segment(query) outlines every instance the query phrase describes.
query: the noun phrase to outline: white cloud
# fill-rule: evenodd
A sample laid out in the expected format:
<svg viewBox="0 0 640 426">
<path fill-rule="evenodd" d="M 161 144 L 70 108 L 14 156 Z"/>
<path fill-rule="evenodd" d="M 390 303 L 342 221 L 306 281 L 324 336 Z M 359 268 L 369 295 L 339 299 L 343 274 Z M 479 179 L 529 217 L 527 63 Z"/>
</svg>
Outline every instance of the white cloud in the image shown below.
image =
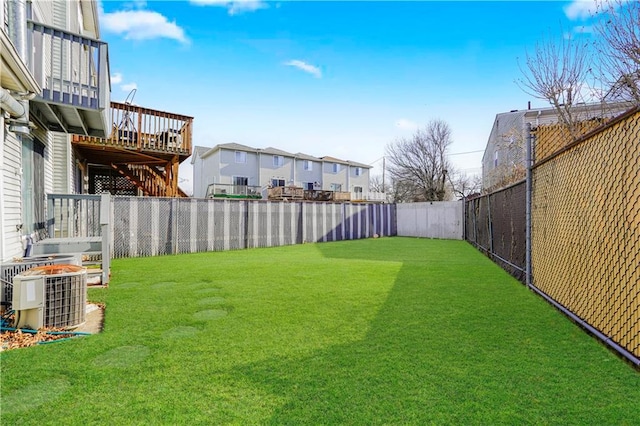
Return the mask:
<svg viewBox="0 0 640 426">
<path fill-rule="evenodd" d="M 121 84 L 123 77 L 121 73 L 113 73 L 110 78 L 111 78 L 111 83 L 115 85 Z"/>
<path fill-rule="evenodd" d="M 182 43 L 188 43 L 189 41 L 185 35 L 184 30 L 174 22 L 170 22 L 166 17 L 157 12 L 146 10 L 124 10 L 110 13 L 103 13 L 100 19 L 102 27 L 107 31 L 123 35 L 125 39 L 144 40 L 159 38 L 167 38 L 176 40 Z"/>
<path fill-rule="evenodd" d="M 397 120 L 396 119 L 395 126 L 403 130 L 409 130 L 414 131 L 418 129 L 418 124 L 410 120 L 403 118 L 401 118 Z"/>
<path fill-rule="evenodd" d="M 268 7 L 267 2 L 260 0 L 235 0 L 231 1 L 227 0 L 190 0 L 193 5 L 223 7 L 228 10 L 229 15 L 235 15 L 247 12 L 253 12 L 260 9 L 264 9 Z"/>
<path fill-rule="evenodd" d="M 133 83 L 130 83 L 124 84 L 120 86 L 121 90 L 125 91 L 126 92 L 130 92 L 135 89 L 137 90 L 137 84 L 132 82 Z"/>
<path fill-rule="evenodd" d="M 590 18 L 597 10 L 597 4 L 595 0 L 574 0 L 568 5 L 563 8 L 566 16 L 572 20 L 582 20 Z"/>
<path fill-rule="evenodd" d="M 321 70 L 317 67 L 300 60 L 291 60 L 284 63 L 284 65 L 288 66 L 292 66 L 312 75 L 317 78 L 321 78 L 322 74 Z"/>
</svg>

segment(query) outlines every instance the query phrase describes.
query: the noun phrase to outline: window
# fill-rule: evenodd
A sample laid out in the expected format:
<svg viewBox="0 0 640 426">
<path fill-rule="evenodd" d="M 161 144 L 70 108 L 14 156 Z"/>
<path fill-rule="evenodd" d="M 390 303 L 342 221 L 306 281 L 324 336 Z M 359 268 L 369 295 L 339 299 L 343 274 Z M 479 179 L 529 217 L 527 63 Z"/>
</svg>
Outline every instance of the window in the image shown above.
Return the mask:
<svg viewBox="0 0 640 426">
<path fill-rule="evenodd" d="M 304 160 L 303 165 L 303 170 L 308 171 L 312 171 L 313 167 L 313 162 L 309 160 Z"/>
<path fill-rule="evenodd" d="M 239 185 L 246 186 L 248 185 L 248 177 L 238 176 L 234 176 L 233 179 L 233 184 L 237 186 Z"/>
<path fill-rule="evenodd" d="M 284 187 L 285 185 L 285 181 L 284 179 L 272 178 L 271 181 L 271 186 L 274 187 Z"/>
<path fill-rule="evenodd" d="M 45 214 L 44 169 L 45 165 L 44 156 L 45 146 L 37 140 L 31 140 L 23 137 L 22 146 L 22 184 L 23 202 L 22 217 L 24 234 L 36 232 L 40 234 L 44 233 L 45 227 Z"/>
<path fill-rule="evenodd" d="M 498 154 L 497 150 L 494 154 L 494 167 L 497 167 L 498 165 Z"/>
<path fill-rule="evenodd" d="M 353 192 L 361 194 L 363 192 L 363 188 L 360 186 L 356 186 L 353 188 Z"/>
<path fill-rule="evenodd" d="M 284 160 L 283 156 L 278 155 L 274 155 L 273 158 L 273 166 L 276 167 L 282 167 L 284 164 Z"/>
<path fill-rule="evenodd" d="M 341 184 L 333 183 L 330 185 L 331 191 L 337 192 L 341 192 L 342 190 L 342 186 Z"/>
<path fill-rule="evenodd" d="M 336 163 L 333 163 L 332 168 L 332 172 L 335 173 L 339 173 L 340 171 L 340 164 Z"/>
<path fill-rule="evenodd" d="M 314 183 L 312 182 L 304 182 L 303 185 L 303 189 L 306 190 L 314 190 Z"/>
<path fill-rule="evenodd" d="M 355 176 L 361 176 L 362 174 L 362 168 L 360 167 L 356 167 L 355 170 Z"/>
<path fill-rule="evenodd" d="M 235 162 L 238 163 L 246 163 L 246 152 L 240 151 L 235 151 Z"/>
</svg>

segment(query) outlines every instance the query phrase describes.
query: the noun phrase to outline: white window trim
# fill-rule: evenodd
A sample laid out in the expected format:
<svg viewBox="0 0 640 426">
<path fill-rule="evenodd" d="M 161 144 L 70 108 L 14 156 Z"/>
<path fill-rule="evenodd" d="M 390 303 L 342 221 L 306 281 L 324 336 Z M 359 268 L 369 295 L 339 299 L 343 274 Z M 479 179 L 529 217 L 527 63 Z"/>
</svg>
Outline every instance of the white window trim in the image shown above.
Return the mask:
<svg viewBox="0 0 640 426">
<path fill-rule="evenodd" d="M 273 166 L 276 167 L 280 167 L 284 166 L 284 157 L 281 155 L 273 155 Z"/>
<path fill-rule="evenodd" d="M 235 151 L 234 155 L 235 163 L 240 164 L 246 164 L 247 162 L 247 156 L 245 151 Z M 243 161 L 238 161 L 238 154 L 240 154 L 240 156 Z"/>
<path fill-rule="evenodd" d="M 306 171 L 313 171 L 313 162 L 310 160 L 303 160 L 303 170 Z"/>
</svg>

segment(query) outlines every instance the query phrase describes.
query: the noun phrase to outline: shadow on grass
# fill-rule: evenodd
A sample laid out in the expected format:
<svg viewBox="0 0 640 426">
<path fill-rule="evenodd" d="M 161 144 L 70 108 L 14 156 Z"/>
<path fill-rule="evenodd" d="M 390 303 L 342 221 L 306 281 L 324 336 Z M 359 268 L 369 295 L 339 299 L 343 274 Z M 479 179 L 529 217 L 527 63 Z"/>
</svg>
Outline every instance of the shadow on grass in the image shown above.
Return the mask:
<svg viewBox="0 0 640 426">
<path fill-rule="evenodd" d="M 626 367 L 551 308 L 534 297 L 522 286 L 464 242 L 399 239 L 388 240 L 383 246 L 373 239 L 358 245 L 335 243 L 317 245 L 324 256 L 334 258 L 404 261 L 394 286 L 363 339 L 346 344 L 328 347 L 301 359 L 275 358 L 241 367 L 239 374 L 287 402 L 274 412 L 270 422 L 276 424 L 339 424 L 512 423 L 618 423 L 637 419 L 640 414 L 637 404 L 639 380 L 632 384 L 620 384 L 621 377 L 628 377 Z"/>
</svg>

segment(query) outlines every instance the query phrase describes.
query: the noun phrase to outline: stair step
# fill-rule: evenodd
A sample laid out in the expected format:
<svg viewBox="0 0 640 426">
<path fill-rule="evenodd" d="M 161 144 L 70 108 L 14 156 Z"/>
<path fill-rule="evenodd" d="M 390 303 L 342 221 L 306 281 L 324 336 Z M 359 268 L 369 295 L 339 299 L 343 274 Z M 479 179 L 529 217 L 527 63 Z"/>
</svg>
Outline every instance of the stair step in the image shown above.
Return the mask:
<svg viewBox="0 0 640 426">
<path fill-rule="evenodd" d="M 32 256 L 52 254 L 66 253 L 70 254 L 75 253 L 101 253 L 102 247 L 102 237 L 96 237 L 59 238 L 49 238 L 36 242 L 32 247 Z"/>
</svg>

